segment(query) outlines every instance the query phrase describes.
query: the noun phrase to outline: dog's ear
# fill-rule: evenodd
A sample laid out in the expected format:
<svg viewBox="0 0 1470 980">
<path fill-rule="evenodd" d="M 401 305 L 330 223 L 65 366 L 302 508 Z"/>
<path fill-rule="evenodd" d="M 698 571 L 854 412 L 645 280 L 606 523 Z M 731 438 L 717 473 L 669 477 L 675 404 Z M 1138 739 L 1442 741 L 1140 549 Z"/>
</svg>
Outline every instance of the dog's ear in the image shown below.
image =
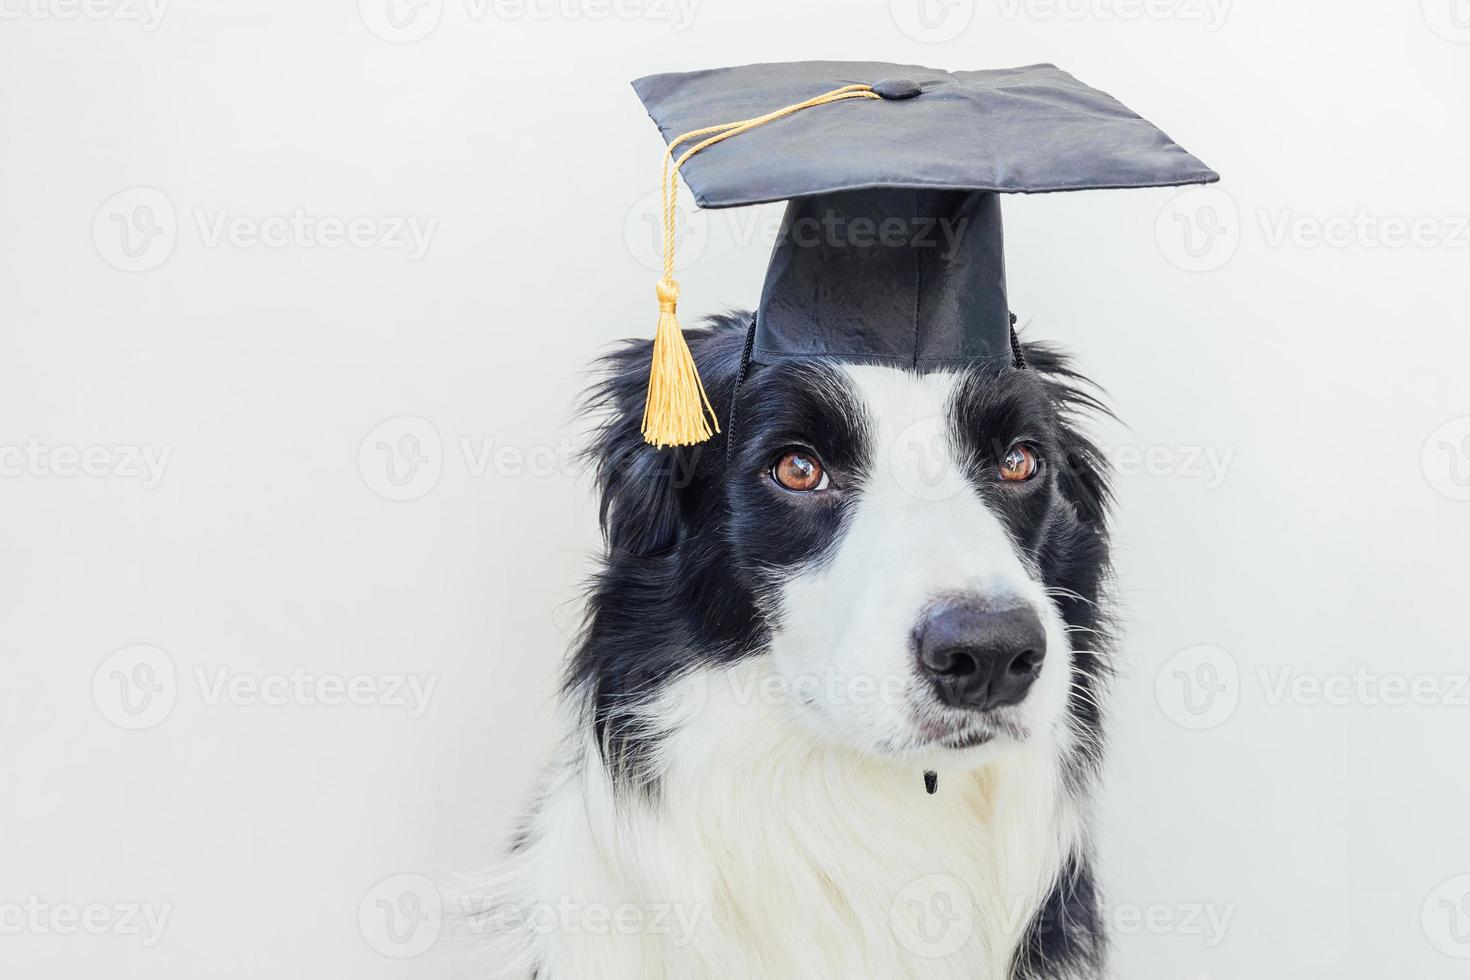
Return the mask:
<svg viewBox="0 0 1470 980">
<path fill-rule="evenodd" d="M 599 360 L 599 375 L 584 400 L 584 412 L 599 419 L 583 454 L 594 470 L 600 499 L 600 519 L 606 543 L 611 551 L 645 557 L 671 550 L 689 533 L 701 507 L 709 502 L 707 490 L 713 474 L 723 469 L 724 433 L 694 447 L 658 449 L 644 442 L 641 426 L 652 353 L 651 340 L 629 340 Z M 686 337 L 722 427 L 726 420 L 748 319 L 734 314 L 713 319 L 706 327 L 686 331 Z"/>
<path fill-rule="evenodd" d="M 1101 529 L 1112 500 L 1109 465 L 1104 453 L 1083 430 L 1082 423 L 1090 417 L 1116 418 L 1099 396 L 1101 392 L 1093 382 L 1070 367 L 1067 356 L 1049 345 L 1025 342 L 1023 349 L 1026 364 L 1040 375 L 1055 407 L 1061 426 L 1064 459 L 1059 480 L 1059 488 L 1064 497 L 1072 503 L 1081 519 Z"/>
</svg>

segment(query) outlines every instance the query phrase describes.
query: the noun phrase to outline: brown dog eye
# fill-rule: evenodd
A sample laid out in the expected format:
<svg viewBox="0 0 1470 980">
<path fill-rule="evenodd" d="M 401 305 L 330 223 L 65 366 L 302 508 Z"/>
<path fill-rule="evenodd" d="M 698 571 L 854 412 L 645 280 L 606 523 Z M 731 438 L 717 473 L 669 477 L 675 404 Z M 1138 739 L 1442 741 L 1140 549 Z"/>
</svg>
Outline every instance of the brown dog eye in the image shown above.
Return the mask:
<svg viewBox="0 0 1470 980">
<path fill-rule="evenodd" d="M 781 487 L 794 492 L 808 492 L 824 489 L 828 486 L 828 478 L 820 461 L 816 456 L 808 452 L 799 450 L 790 450 L 781 455 L 774 463 L 771 471 L 772 477 Z"/>
<path fill-rule="evenodd" d="M 1028 480 L 1034 476 L 1039 466 L 1035 452 L 1029 447 L 1024 445 L 1018 445 L 1011 448 L 1002 461 L 1000 468 L 1000 475 L 1003 480 L 1011 482 L 1022 482 Z"/>
</svg>

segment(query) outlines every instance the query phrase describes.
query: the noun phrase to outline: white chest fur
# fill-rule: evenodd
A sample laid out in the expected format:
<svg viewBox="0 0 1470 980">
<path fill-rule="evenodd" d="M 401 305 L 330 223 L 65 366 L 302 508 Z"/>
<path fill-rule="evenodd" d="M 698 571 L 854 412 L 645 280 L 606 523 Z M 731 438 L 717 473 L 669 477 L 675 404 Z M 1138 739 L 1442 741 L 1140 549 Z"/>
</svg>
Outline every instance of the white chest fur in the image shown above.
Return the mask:
<svg viewBox="0 0 1470 980">
<path fill-rule="evenodd" d="M 509 977 L 539 962 L 544 980 L 632 980 L 888 978 L 1004 978 L 1026 926 L 1078 836 L 1074 807 L 1062 789 L 1055 745 L 1044 738 L 990 750 L 976 770 L 941 772 L 938 793 L 925 795 L 921 767 L 876 759 L 824 743 L 794 720 L 789 706 L 770 696 L 766 661 L 759 657 L 735 667 L 693 674 L 650 712 L 649 725 L 665 732 L 652 765 L 660 775 L 656 799 L 614 793 L 587 733 L 573 734 L 530 828 L 526 844 L 494 881 L 491 898 L 498 964 Z"/>
</svg>

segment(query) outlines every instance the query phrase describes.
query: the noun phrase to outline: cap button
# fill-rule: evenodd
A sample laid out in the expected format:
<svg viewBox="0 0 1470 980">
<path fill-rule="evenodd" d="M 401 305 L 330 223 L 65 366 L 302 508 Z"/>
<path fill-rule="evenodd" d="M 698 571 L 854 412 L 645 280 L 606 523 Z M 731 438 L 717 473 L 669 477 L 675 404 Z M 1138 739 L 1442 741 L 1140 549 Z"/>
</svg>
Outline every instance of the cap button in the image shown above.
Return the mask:
<svg viewBox="0 0 1470 980">
<path fill-rule="evenodd" d="M 918 96 L 922 92 L 921 84 L 910 79 L 893 78 L 880 80 L 871 86 L 872 91 L 883 99 L 888 100 L 905 100 Z"/>
</svg>

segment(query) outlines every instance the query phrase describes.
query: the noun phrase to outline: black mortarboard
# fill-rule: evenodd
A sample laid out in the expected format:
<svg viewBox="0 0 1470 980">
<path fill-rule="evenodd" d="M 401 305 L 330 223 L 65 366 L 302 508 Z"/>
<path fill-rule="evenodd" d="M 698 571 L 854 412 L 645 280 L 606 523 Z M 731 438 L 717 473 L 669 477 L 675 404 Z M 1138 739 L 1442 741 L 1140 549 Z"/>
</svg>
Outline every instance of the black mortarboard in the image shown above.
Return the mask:
<svg viewBox="0 0 1470 980">
<path fill-rule="evenodd" d="M 1149 123 L 1112 98 L 1050 65 L 959 73 L 876 62 L 800 62 L 648 76 L 632 84 L 668 144 L 664 183 L 665 278 L 659 284 L 661 316 L 643 432 L 657 445 L 686 445 L 709 437 L 704 415 L 710 408 L 673 315 L 678 289 L 672 281 L 674 173 L 682 173 L 700 207 L 723 208 L 785 200 L 789 202 L 758 306 L 751 360 L 760 363 L 814 355 L 932 369 L 1012 357 L 1010 312 L 1006 300 L 999 194 L 1212 183 L 1219 176 Z"/>
</svg>

